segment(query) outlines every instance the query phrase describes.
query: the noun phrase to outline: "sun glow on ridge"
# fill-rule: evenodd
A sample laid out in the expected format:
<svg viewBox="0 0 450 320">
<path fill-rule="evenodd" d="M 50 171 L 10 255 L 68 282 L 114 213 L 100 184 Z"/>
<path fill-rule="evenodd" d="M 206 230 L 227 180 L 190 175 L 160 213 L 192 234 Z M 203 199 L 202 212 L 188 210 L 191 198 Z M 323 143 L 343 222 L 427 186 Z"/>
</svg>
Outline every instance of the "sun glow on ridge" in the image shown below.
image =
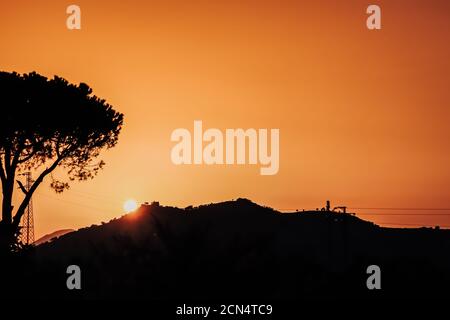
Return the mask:
<svg viewBox="0 0 450 320">
<path fill-rule="evenodd" d="M 134 199 L 130 199 L 126 201 L 125 202 L 123 205 L 123 209 L 128 213 L 134 211 L 138 208 L 138 204 L 137 201 L 133 200 Z"/>
</svg>

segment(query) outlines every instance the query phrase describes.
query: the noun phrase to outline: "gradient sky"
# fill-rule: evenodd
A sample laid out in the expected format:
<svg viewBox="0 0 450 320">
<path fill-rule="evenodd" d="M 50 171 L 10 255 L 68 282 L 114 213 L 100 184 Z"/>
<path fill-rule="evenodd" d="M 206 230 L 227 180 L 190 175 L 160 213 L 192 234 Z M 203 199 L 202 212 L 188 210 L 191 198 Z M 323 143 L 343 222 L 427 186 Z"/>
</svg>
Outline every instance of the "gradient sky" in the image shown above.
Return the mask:
<svg viewBox="0 0 450 320">
<path fill-rule="evenodd" d="M 322 207 L 328 198 L 335 205 L 346 205 L 350 207 L 450 207 L 450 89 L 450 1 L 445 1 L 242 1 L 18 1 L 0 3 L 0 70 L 23 72 L 35 71 L 50 77 L 56 74 L 74 83 L 85 82 L 93 88 L 95 94 L 105 99 L 125 115 L 125 124 L 117 147 L 102 154 L 107 166 L 94 181 L 73 184 L 71 191 L 58 196 L 48 188 L 49 181 L 39 189 L 34 199 L 36 235 L 40 236 L 58 229 L 82 227 L 123 215 L 122 203 L 129 198 L 144 201 L 158 200 L 165 205 L 187 206 L 245 197 L 280 210 Z M 259 176 L 259 166 L 175 166 L 170 162 L 171 132 L 180 127 L 191 129 L 195 119 L 202 120 L 205 128 L 280 128 L 280 172 L 274 176 Z M 422 216 L 363 216 L 377 223 L 450 225 L 450 216 L 435 216 L 421 210 Z M 369 31 L 366 27 L 366 9 L 369 4 L 379 4 L 382 10 L 382 31 Z M 82 30 L 72 31 L 66 28 L 66 7 L 71 4 L 80 5 L 82 15 Z M 382 213 L 378 211 L 357 210 L 357 213 Z"/>
</svg>

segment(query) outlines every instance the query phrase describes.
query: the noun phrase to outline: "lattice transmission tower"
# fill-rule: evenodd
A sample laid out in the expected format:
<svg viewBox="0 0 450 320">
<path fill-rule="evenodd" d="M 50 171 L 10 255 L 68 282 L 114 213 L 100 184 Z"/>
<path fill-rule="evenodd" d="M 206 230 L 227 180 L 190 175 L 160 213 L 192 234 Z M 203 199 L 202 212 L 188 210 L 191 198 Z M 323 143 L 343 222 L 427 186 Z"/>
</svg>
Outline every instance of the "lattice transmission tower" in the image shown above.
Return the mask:
<svg viewBox="0 0 450 320">
<path fill-rule="evenodd" d="M 35 240 L 34 233 L 34 226 L 33 207 L 33 203 L 31 197 L 25 212 L 22 218 L 22 225 L 20 239 L 22 243 L 28 245 L 33 244 Z M 30 191 L 33 181 L 32 177 L 31 172 L 27 172 L 22 174 L 26 179 L 26 183 L 25 187 L 27 191 Z"/>
</svg>

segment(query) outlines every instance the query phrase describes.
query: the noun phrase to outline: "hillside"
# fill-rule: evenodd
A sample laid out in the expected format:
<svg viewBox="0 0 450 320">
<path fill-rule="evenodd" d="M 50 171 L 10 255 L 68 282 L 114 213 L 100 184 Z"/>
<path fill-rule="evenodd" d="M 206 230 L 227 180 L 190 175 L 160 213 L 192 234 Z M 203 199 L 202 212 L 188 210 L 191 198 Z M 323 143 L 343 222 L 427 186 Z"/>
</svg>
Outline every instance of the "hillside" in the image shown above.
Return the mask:
<svg viewBox="0 0 450 320">
<path fill-rule="evenodd" d="M 427 229 L 389 229 L 380 227 L 351 215 L 331 212 L 315 212 L 281 213 L 244 199 L 184 209 L 160 206 L 156 204 L 142 206 L 138 211 L 98 226 L 93 226 L 69 233 L 36 247 L 29 270 L 29 278 L 24 279 L 40 290 L 38 295 L 44 297 L 123 298 L 175 299 L 180 298 L 270 298 L 283 299 L 302 298 L 387 297 L 408 296 L 449 296 L 445 288 L 450 286 L 450 231 Z M 67 291 L 64 286 L 67 276 L 64 269 L 71 264 L 79 265 L 83 275 L 83 290 L 79 292 Z M 375 263 L 381 267 L 383 290 L 377 292 L 366 290 L 366 267 Z"/>
<path fill-rule="evenodd" d="M 46 242 L 52 241 L 61 236 L 70 232 L 76 231 L 72 229 L 64 229 L 62 230 L 58 230 L 49 234 L 47 234 L 43 236 L 34 242 L 34 245 L 40 245 Z"/>
</svg>

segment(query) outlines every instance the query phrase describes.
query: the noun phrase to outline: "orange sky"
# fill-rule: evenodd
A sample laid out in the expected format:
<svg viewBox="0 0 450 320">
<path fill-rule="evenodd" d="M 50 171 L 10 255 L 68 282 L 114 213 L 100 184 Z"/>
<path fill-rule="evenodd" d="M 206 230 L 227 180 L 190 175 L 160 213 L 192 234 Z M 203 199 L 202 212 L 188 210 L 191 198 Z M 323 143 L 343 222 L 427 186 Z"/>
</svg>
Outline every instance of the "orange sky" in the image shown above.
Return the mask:
<svg viewBox="0 0 450 320">
<path fill-rule="evenodd" d="M 382 8 L 382 31 L 369 31 L 365 26 L 367 1 L 214 1 L 16 1 L 0 4 L 0 70 L 21 72 L 36 71 L 47 76 L 59 75 L 74 83 L 87 82 L 97 94 L 125 114 L 125 124 L 117 147 L 105 153 L 106 167 L 94 181 L 75 184 L 65 195 L 55 195 L 45 184 L 34 198 L 36 236 L 64 228 L 77 228 L 113 218 L 122 214 L 122 203 L 129 198 L 145 201 L 159 200 L 162 204 L 182 206 L 213 202 L 242 197 L 279 209 L 314 208 L 322 206 L 326 199 L 332 200 L 332 204 L 353 207 L 450 207 L 450 108 L 450 40 L 450 1 L 375 1 Z M 170 133 L 177 128 L 184 127 L 192 130 L 193 120 L 202 120 L 205 128 L 280 128 L 280 170 L 276 176 L 259 176 L 259 166 L 174 166 L 170 159 Z M 363 216 L 378 223 L 428 224 L 450 225 L 450 216 Z M 66 7 L 71 4 L 80 5 L 82 15 L 82 30 L 72 32 L 66 28 Z"/>
</svg>

